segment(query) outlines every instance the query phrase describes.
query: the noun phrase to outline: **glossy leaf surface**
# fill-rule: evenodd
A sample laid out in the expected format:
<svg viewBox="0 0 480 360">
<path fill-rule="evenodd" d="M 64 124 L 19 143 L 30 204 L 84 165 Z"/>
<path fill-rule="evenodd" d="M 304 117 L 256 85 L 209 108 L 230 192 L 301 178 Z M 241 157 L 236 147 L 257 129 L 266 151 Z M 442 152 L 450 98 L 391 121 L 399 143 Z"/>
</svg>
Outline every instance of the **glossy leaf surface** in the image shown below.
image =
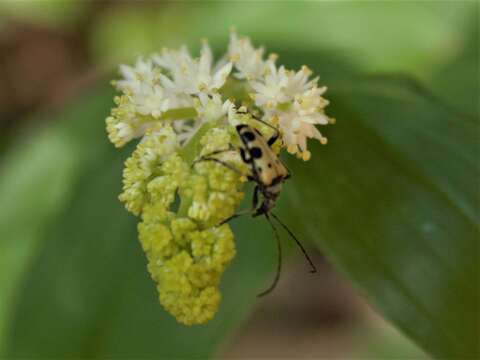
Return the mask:
<svg viewBox="0 0 480 360">
<path fill-rule="evenodd" d="M 329 146 L 315 149 L 312 162 L 306 164 L 290 161 L 295 185 L 288 187 L 288 203 L 297 215 L 298 229 L 318 244 L 341 269 L 359 286 L 374 305 L 389 319 L 429 352 L 439 357 L 474 357 L 478 350 L 478 317 L 472 315 L 478 312 L 478 223 L 479 217 L 478 176 L 478 124 L 477 119 L 454 112 L 444 106 L 406 77 L 360 77 L 353 85 L 337 87 L 330 92 L 331 111 L 339 122 L 328 130 Z"/>
</svg>

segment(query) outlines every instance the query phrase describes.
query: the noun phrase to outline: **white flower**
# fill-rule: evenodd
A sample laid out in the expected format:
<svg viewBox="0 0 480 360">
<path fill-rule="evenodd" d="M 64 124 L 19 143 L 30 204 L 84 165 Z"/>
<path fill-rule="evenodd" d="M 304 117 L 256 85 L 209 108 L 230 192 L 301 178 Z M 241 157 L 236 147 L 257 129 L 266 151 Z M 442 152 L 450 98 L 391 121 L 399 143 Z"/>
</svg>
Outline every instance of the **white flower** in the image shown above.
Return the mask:
<svg viewBox="0 0 480 360">
<path fill-rule="evenodd" d="M 257 79 L 264 74 L 265 66 L 265 62 L 263 59 L 264 48 L 255 49 L 252 45 L 249 38 L 245 37 L 238 39 L 236 32 L 232 31 L 230 35 L 230 41 L 228 49 L 228 54 L 230 59 L 235 65 L 236 70 L 235 77 L 239 79 L 243 79 L 252 80 Z"/>
<path fill-rule="evenodd" d="M 289 112 L 285 112 L 279 115 L 279 125 L 283 135 L 283 141 L 287 147 L 287 151 L 293 154 L 297 154 L 305 160 L 310 159 L 310 153 L 307 149 L 307 138 L 317 138 L 321 143 L 326 143 L 326 138 L 321 135 L 321 134 L 315 126 L 315 123 L 311 123 L 304 118 L 300 118 L 294 110 Z"/>
<path fill-rule="evenodd" d="M 326 87 L 319 88 L 314 87 L 297 96 L 293 102 L 287 110 L 273 110 L 267 111 L 265 119 L 278 118 L 279 129 L 283 135 L 283 139 L 284 143 L 287 147 L 288 152 L 295 154 L 307 161 L 310 157 L 310 153 L 307 149 L 307 138 L 314 138 L 325 144 L 327 140 L 314 125 L 325 125 L 334 121 L 327 116 L 323 110 L 326 105 L 328 105 L 328 101 L 321 96 L 326 91 Z"/>
<path fill-rule="evenodd" d="M 192 61 L 190 54 L 186 46 L 182 45 L 178 50 L 162 48 L 162 55 L 154 54 L 152 58 L 155 64 L 169 71 L 173 78 L 176 76 L 176 72 L 180 69 L 180 64 Z"/>
<path fill-rule="evenodd" d="M 326 92 L 326 87 L 319 88 L 315 87 L 306 91 L 301 94 L 296 96 L 293 104 L 293 108 L 297 111 L 299 115 L 303 117 L 318 114 L 329 104 L 328 100 L 324 99 L 321 95 Z M 326 122 L 320 121 L 317 123 L 321 124 L 327 124 L 328 120 L 324 121 Z"/>
<path fill-rule="evenodd" d="M 254 96 L 256 105 L 263 108 L 266 119 L 277 118 L 284 142 L 289 152 L 297 155 L 305 160 L 310 159 L 310 153 L 307 149 L 307 138 L 316 138 L 323 144 L 327 143 L 327 139 L 321 135 L 315 125 L 325 125 L 335 121 L 324 114 L 324 108 L 330 103 L 321 96 L 326 92 L 326 87 L 317 88 L 318 78 L 308 81 L 311 72 L 304 66 L 299 72 L 287 71 L 281 67 L 277 71 L 273 63 L 269 60 L 270 73 L 264 77 L 265 84 L 252 81 L 251 85 L 257 92 Z"/>
<path fill-rule="evenodd" d="M 132 96 L 133 102 L 136 106 L 137 112 L 143 115 L 150 115 L 156 118 L 160 117 L 163 113 L 169 109 L 169 99 L 165 97 L 164 91 L 162 87 L 157 85 L 153 86 L 142 84 L 139 89 Z"/>
<path fill-rule="evenodd" d="M 196 85 L 199 91 L 204 91 L 208 93 L 211 93 L 221 88 L 225 82 L 232 69 L 232 63 L 228 62 L 225 64 L 220 63 L 220 65 L 215 67 L 212 74 L 212 66 L 213 58 L 211 50 L 207 42 L 205 40 L 202 45 L 201 54 L 200 58 L 198 62 L 198 67 L 196 79 Z"/>
<path fill-rule="evenodd" d="M 288 77 L 285 69 L 282 65 L 278 70 L 276 67 L 273 59 L 269 59 L 267 62 L 267 74 L 263 77 L 261 81 L 254 81 L 250 82 L 250 86 L 256 91 L 253 97 L 257 106 L 261 107 L 265 106 L 267 109 L 271 109 L 280 104 L 288 101 L 288 97 L 285 93 L 286 86 L 288 85 Z"/>
<path fill-rule="evenodd" d="M 122 65 L 119 66 L 120 73 L 124 79 L 118 80 L 114 83 L 117 89 L 122 91 L 126 93 L 133 93 L 139 90 L 142 84 L 153 84 L 155 77 L 155 72 L 151 61 L 146 61 L 141 57 L 139 57 L 136 62 L 134 66 Z"/>
<path fill-rule="evenodd" d="M 177 120 L 173 122 L 173 127 L 178 136 L 178 141 L 182 144 L 186 143 L 203 124 L 204 122 L 215 121 L 225 117 L 225 122 L 234 111 L 234 105 L 229 99 L 223 102 L 222 98 L 219 94 L 209 95 L 202 93 L 200 93 L 198 97 L 192 102 L 197 114 L 198 119 L 196 121 L 190 120 Z"/>
<path fill-rule="evenodd" d="M 223 101 L 221 96 L 218 94 L 208 95 L 201 93 L 195 105 L 196 110 L 199 117 L 202 121 L 212 121 L 217 120 L 230 114 L 234 109 L 234 104 L 229 100 Z"/>
<path fill-rule="evenodd" d="M 172 92 L 172 93 L 181 94 L 191 93 L 192 82 L 191 75 L 192 77 L 191 71 L 194 61 L 190 55 L 186 47 L 182 46 L 179 50 L 173 50 L 163 49 L 162 55 L 154 55 L 153 60 L 157 65 L 166 70 L 168 76 L 160 75 L 160 81 L 163 87 Z"/>
<path fill-rule="evenodd" d="M 317 83 L 319 78 L 317 77 L 309 81 L 308 79 L 312 72 L 306 66 L 302 66 L 301 70 L 297 72 L 291 71 L 287 71 L 287 84 L 284 90 L 285 94 L 291 99 L 298 95 L 303 93 L 309 89 L 315 87 Z"/>
<path fill-rule="evenodd" d="M 212 94 L 222 87 L 231 71 L 232 63 L 228 62 L 212 69 L 213 57 L 208 43 L 204 41 L 201 51 L 201 55 L 199 59 L 193 59 L 190 55 L 185 47 L 180 48 L 180 50 L 164 50 L 161 55 L 155 55 L 153 58 L 155 63 L 167 70 L 169 76 L 161 75 L 160 80 L 164 87 L 177 94 L 186 94 L 193 95 L 201 93 Z"/>
<path fill-rule="evenodd" d="M 115 98 L 116 107 L 112 109 L 111 115 L 106 119 L 107 129 L 109 135 L 109 139 L 114 143 L 116 147 L 121 147 L 131 140 L 143 136 L 148 128 L 152 124 L 151 122 L 145 123 L 138 117 L 136 107 L 132 102 L 130 97 L 126 95 Z"/>
<path fill-rule="evenodd" d="M 197 111 L 198 121 L 186 120 L 174 121 L 173 124 L 175 131 L 178 135 L 178 139 L 181 144 L 186 143 L 203 124 L 204 122 L 215 121 L 224 118 L 227 120 L 234 116 L 235 110 L 234 104 L 229 100 L 223 101 L 220 94 L 208 95 L 201 93 L 197 99 L 193 102 L 193 105 Z"/>
</svg>

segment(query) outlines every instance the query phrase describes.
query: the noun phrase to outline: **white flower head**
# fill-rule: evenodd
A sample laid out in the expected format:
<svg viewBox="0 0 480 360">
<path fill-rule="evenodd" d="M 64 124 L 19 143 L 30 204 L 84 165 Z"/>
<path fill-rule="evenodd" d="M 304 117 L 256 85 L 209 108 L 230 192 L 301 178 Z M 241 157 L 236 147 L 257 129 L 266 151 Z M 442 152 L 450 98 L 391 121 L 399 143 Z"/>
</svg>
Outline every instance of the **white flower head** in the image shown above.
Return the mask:
<svg viewBox="0 0 480 360">
<path fill-rule="evenodd" d="M 244 112 L 254 113 L 280 130 L 284 144 L 288 151 L 306 160 L 310 157 L 307 147 L 307 139 L 314 138 L 325 144 L 326 140 L 315 126 L 324 125 L 335 122 L 324 113 L 328 102 L 323 96 L 327 88 L 317 86 L 319 77 L 311 78 L 312 71 L 305 66 L 297 71 L 288 70 L 283 66 L 276 64 L 277 56 L 273 54 L 264 60 L 264 48 L 254 48 L 249 38 L 239 36 L 232 30 L 227 52 L 219 61 L 215 61 L 210 47 L 206 39 L 202 43 L 199 56 L 194 58 L 185 46 L 172 50 L 166 49 L 149 57 L 139 57 L 133 66 L 121 65 L 120 70 L 122 78 L 114 83 L 117 89 L 124 92 L 107 121 L 107 130 L 111 141 L 119 148 L 132 139 L 142 137 L 158 124 L 168 122 L 177 136 L 177 140 L 181 145 L 186 144 L 205 123 L 214 122 L 220 126 L 235 126 L 242 122 L 242 115 L 237 112 L 237 107 L 241 107 Z"/>
<path fill-rule="evenodd" d="M 203 41 L 200 58 L 196 59 L 192 58 L 184 46 L 178 50 L 163 50 L 162 55 L 154 55 L 153 59 L 156 64 L 167 70 L 168 74 L 160 76 L 162 85 L 175 93 L 180 94 L 197 95 L 195 94 L 206 93 L 211 94 L 217 92 L 224 84 L 232 68 L 232 64 L 229 62 L 220 67 L 213 67 L 213 58 L 211 50 L 207 42 Z"/>
<path fill-rule="evenodd" d="M 327 88 L 325 87 L 320 88 L 314 87 L 296 96 L 293 103 L 293 106 L 300 116 L 306 116 L 310 115 L 321 114 L 324 108 L 329 104 L 328 100 L 324 99 L 321 95 L 325 92 Z M 316 122 L 319 124 L 327 124 L 328 120 Z"/>
<path fill-rule="evenodd" d="M 153 84 L 156 75 L 153 66 L 152 61 L 148 60 L 144 60 L 144 57 L 139 57 L 136 62 L 134 66 L 123 65 L 123 64 L 119 66 L 119 71 L 123 78 L 123 79 L 115 81 L 114 83 L 117 89 L 126 93 L 133 93 L 139 90 L 143 84 Z"/>
<path fill-rule="evenodd" d="M 221 96 L 219 94 L 209 95 L 203 93 L 199 95 L 198 101 L 195 102 L 195 106 L 198 115 L 202 121 L 212 121 L 220 119 L 227 116 L 231 113 L 234 108 L 234 104 L 229 100 L 223 101 Z"/>
<path fill-rule="evenodd" d="M 307 121 L 303 118 L 300 118 L 296 112 L 292 111 L 290 112 L 285 112 L 279 115 L 279 125 L 282 130 L 283 136 L 283 140 L 288 152 L 292 154 L 296 154 L 305 160 L 310 159 L 310 153 L 307 149 L 307 138 L 314 138 L 318 140 L 322 143 L 326 143 L 326 139 L 315 126 L 314 123 Z"/>
<path fill-rule="evenodd" d="M 311 80 L 309 80 L 310 75 L 311 77 L 312 72 L 307 66 L 302 66 L 301 70 L 297 72 L 293 71 L 287 71 L 287 84 L 285 88 L 285 94 L 291 99 L 292 99 L 299 94 L 303 93 L 309 89 L 317 85 L 319 78 L 317 77 Z"/>
<path fill-rule="evenodd" d="M 322 135 L 314 125 L 325 125 L 335 121 L 324 114 L 324 108 L 330 103 L 321 96 L 326 92 L 326 87 L 317 88 L 318 77 L 310 80 L 311 71 L 304 65 L 299 72 L 286 70 L 282 65 L 278 69 L 275 64 L 276 56 L 271 56 L 267 63 L 267 70 L 264 76 L 257 81 L 253 81 L 249 83 L 254 92 L 251 96 L 254 100 L 256 106 L 262 109 L 266 119 L 278 119 L 278 126 L 283 135 L 283 139 L 288 151 L 306 160 L 310 159 L 310 153 L 307 149 L 307 138 L 313 138 L 317 139 L 324 145 L 328 140 Z"/>
<path fill-rule="evenodd" d="M 285 69 L 282 65 L 278 70 L 275 64 L 275 59 L 273 57 L 267 61 L 266 74 L 260 81 L 254 81 L 250 82 L 250 86 L 256 91 L 252 96 L 255 100 L 255 104 L 260 107 L 264 107 L 268 109 L 272 109 L 278 105 L 287 101 L 288 97 L 285 92 L 288 82 L 287 74 Z"/>
<path fill-rule="evenodd" d="M 115 144 L 116 147 L 121 147 L 133 139 L 142 137 L 148 129 L 153 123 L 144 123 L 138 115 L 136 107 L 132 102 L 130 97 L 126 95 L 115 98 L 116 107 L 112 109 L 111 115 L 106 119 L 107 129 L 111 142 Z"/>
<path fill-rule="evenodd" d="M 169 99 L 165 97 L 165 92 L 162 87 L 157 85 L 153 86 L 142 84 L 136 92 L 134 92 L 132 96 L 133 102 L 136 106 L 137 112 L 142 115 L 151 115 L 155 118 L 160 117 L 163 113 L 169 109 Z"/>
<path fill-rule="evenodd" d="M 198 61 L 198 68 L 196 80 L 196 85 L 199 91 L 210 93 L 218 91 L 225 83 L 232 69 L 232 63 L 228 62 L 224 64 L 220 63 L 212 69 L 213 65 L 213 58 L 212 53 L 207 41 L 204 40 L 202 46 L 200 59 Z"/>
<path fill-rule="evenodd" d="M 228 54 L 230 59 L 234 64 L 237 71 L 235 74 L 235 78 L 241 79 L 254 80 L 259 78 L 263 75 L 265 68 L 265 62 L 263 59 L 264 49 L 262 48 L 255 49 L 251 43 L 250 39 L 248 37 L 238 38 L 238 37 L 235 31 L 231 31 L 230 36 L 230 42 L 228 48 Z"/>
</svg>

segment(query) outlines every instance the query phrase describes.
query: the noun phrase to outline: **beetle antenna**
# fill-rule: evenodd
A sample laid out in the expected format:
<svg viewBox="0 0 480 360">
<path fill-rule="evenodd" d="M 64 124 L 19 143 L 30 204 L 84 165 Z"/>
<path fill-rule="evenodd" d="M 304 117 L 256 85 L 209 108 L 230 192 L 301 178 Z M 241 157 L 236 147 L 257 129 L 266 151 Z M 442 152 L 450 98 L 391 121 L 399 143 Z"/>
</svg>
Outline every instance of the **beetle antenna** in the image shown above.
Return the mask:
<svg viewBox="0 0 480 360">
<path fill-rule="evenodd" d="M 266 218 L 270 224 L 274 232 L 277 244 L 278 252 L 278 258 L 276 274 L 274 279 L 271 285 L 265 290 L 259 294 L 258 293 L 257 297 L 261 297 L 266 295 L 272 291 L 276 286 L 279 280 L 281 271 L 282 263 L 282 252 L 280 239 L 276 228 L 270 218 L 268 214 L 269 213 L 265 213 Z"/>
<path fill-rule="evenodd" d="M 311 267 L 310 273 L 314 273 L 318 271 L 317 270 L 311 259 L 303 246 L 297 238 L 289 228 L 272 212 L 271 213 L 271 214 L 274 218 L 289 234 L 295 241 L 299 247 L 302 251 L 305 257 L 309 263 Z"/>
</svg>

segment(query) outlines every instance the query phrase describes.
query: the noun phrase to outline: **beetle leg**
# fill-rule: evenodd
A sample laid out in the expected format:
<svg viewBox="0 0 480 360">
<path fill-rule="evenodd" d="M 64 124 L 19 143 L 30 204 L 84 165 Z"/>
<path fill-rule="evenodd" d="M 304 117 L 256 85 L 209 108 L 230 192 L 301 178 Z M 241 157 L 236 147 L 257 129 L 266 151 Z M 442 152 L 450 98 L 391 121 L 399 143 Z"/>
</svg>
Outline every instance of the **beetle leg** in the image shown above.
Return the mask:
<svg viewBox="0 0 480 360">
<path fill-rule="evenodd" d="M 258 197 L 259 189 L 256 185 L 253 191 L 252 205 L 252 209 L 245 210 L 234 214 L 229 217 L 221 222 L 218 226 L 222 225 L 230 221 L 231 220 L 241 216 L 246 215 L 253 213 L 257 211 L 258 201 Z"/>
<path fill-rule="evenodd" d="M 257 209 L 258 205 L 258 197 L 259 189 L 258 185 L 256 185 L 253 192 L 252 205 L 252 211 Z"/>
<path fill-rule="evenodd" d="M 228 148 L 230 149 L 226 149 L 216 150 L 206 154 L 198 158 L 194 161 L 193 160 L 192 166 L 192 168 L 194 164 L 198 162 L 205 158 L 209 158 L 215 155 L 221 154 L 229 151 L 233 151 L 235 149 L 231 148 Z"/>
</svg>

